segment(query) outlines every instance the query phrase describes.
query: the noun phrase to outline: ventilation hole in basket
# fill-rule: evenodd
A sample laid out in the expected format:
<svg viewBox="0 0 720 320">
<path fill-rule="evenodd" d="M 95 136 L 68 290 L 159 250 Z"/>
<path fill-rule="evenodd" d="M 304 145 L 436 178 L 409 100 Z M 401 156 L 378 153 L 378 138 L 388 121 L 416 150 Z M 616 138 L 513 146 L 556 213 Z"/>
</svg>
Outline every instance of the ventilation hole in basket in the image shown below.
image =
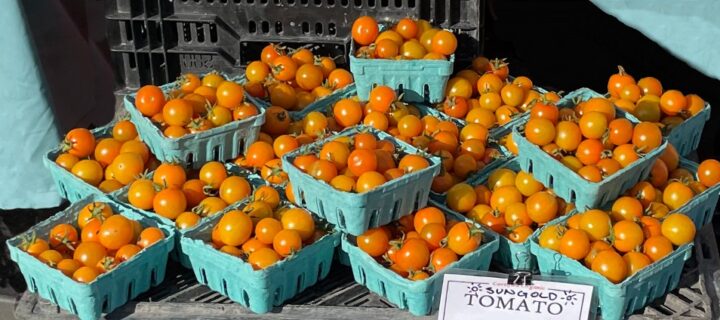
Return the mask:
<svg viewBox="0 0 720 320">
<path fill-rule="evenodd" d="M 104 312 L 107 312 L 109 307 L 109 300 L 107 295 L 106 295 L 104 296 L 103 297 L 103 301 L 101 310 Z"/>
<path fill-rule="evenodd" d="M 335 4 L 335 0 L 327 0 L 326 3 L 327 1 L 327 6 L 330 7 L 334 6 Z"/>
<path fill-rule="evenodd" d="M 249 304 L 249 296 L 247 291 L 243 290 L 242 291 L 242 297 L 243 305 L 248 306 Z"/>
<path fill-rule="evenodd" d="M 133 298 L 133 282 L 130 282 L 128 285 L 127 298 L 128 300 Z"/>
<path fill-rule="evenodd" d="M 275 24 L 275 33 L 278 34 L 282 34 L 283 32 L 283 26 L 282 22 L 278 21 Z"/>
<path fill-rule="evenodd" d="M 204 24 L 198 23 L 197 22 L 196 27 L 197 42 L 201 43 L 205 42 Z"/>
<path fill-rule="evenodd" d="M 208 283 L 205 269 L 201 269 L 201 279 L 200 279 L 203 284 L 207 285 L 207 283 Z"/>
<path fill-rule="evenodd" d="M 400 207 L 402 203 L 402 200 L 398 200 L 394 202 L 392 214 L 394 219 L 392 220 L 396 220 L 398 217 L 400 213 Z"/>
<path fill-rule="evenodd" d="M 376 4 L 375 1 L 376 0 L 368 0 L 367 2 L 367 6 L 371 8 L 374 8 Z"/>
<path fill-rule="evenodd" d="M 299 193 L 299 199 L 301 207 L 306 205 L 306 201 L 304 193 L 304 191 L 300 190 Z"/>
<path fill-rule="evenodd" d="M 267 4 L 268 2 L 268 0 L 260 0 L 260 3 L 263 4 Z"/>
<path fill-rule="evenodd" d="M 554 177 L 551 175 L 549 175 L 548 182 L 548 186 L 546 187 L 550 188 L 553 188 L 554 184 Z"/>
<path fill-rule="evenodd" d="M 228 295 L 227 283 L 225 279 L 222 279 L 222 291 L 223 295 Z"/>
<path fill-rule="evenodd" d="M 430 91 L 429 86 L 428 84 L 424 84 L 423 87 L 423 95 L 425 99 L 429 99 L 430 95 Z"/>
<path fill-rule="evenodd" d="M 55 293 L 53 289 L 50 289 L 51 300 L 54 304 L 58 304 L 57 298 Z"/>
<path fill-rule="evenodd" d="M 337 31 L 336 24 L 331 22 L 331 23 L 328 24 L 328 34 L 331 35 L 336 35 L 337 33 Z"/>
<path fill-rule="evenodd" d="M 323 25 L 320 23 L 316 23 L 315 26 L 315 31 L 316 35 L 323 35 Z"/>
<path fill-rule="evenodd" d="M 295 0 L 287 0 L 288 5 L 293 5 L 295 4 Z"/>
<path fill-rule="evenodd" d="M 340 2 L 342 6 L 347 7 L 349 4 L 349 0 L 341 0 Z"/>
<path fill-rule="evenodd" d="M 317 6 L 323 5 L 322 4 L 322 0 L 314 0 L 314 4 Z"/>
<path fill-rule="evenodd" d="M 302 22 L 301 25 L 302 32 L 305 34 L 308 34 L 309 32 L 309 24 L 306 22 Z"/>
<path fill-rule="evenodd" d="M 215 1 L 213 0 L 206 0 L 208 4 L 209 3 L 213 3 Z"/>
<path fill-rule="evenodd" d="M 402 0 L 395 0 L 395 5 L 397 8 L 401 8 L 403 4 L 402 5 Z"/>
<path fill-rule="evenodd" d="M 251 20 L 252 21 L 248 21 L 248 32 L 252 34 L 255 34 L 257 31 L 257 27 L 256 22 Z"/>
<path fill-rule="evenodd" d="M 156 284 L 158 283 L 157 272 L 156 268 L 151 271 L 151 283 Z"/>
<path fill-rule="evenodd" d="M 379 283 L 380 287 L 380 295 L 382 296 L 386 296 L 386 290 L 384 282 L 380 281 Z"/>
<path fill-rule="evenodd" d="M 571 203 L 575 203 L 576 201 L 576 194 L 574 190 L 571 190 L 570 193 L 570 198 L 569 202 Z"/>
<path fill-rule="evenodd" d="M 364 271 L 365 270 L 361 268 L 357 268 L 357 272 L 359 276 L 359 280 L 360 284 L 365 285 L 366 283 L 366 276 Z"/>
<path fill-rule="evenodd" d="M 75 303 L 73 299 L 69 299 L 71 312 L 75 314 L 77 314 L 78 313 L 76 304 Z"/>
<path fill-rule="evenodd" d="M 269 33 L 269 22 L 267 21 L 262 21 L 261 24 L 261 32 L 262 34 L 266 34 Z"/>
<path fill-rule="evenodd" d="M 416 5 L 415 0 L 408 0 L 408 8 L 414 8 Z"/>
<path fill-rule="evenodd" d="M 325 264 L 322 261 L 319 265 L 317 274 L 317 278 L 318 280 L 322 278 L 322 276 Z"/>
<path fill-rule="evenodd" d="M 219 1 L 223 4 L 226 4 L 228 0 L 221 0 Z"/>
<path fill-rule="evenodd" d="M 209 28 L 210 36 L 210 40 L 212 43 L 216 43 L 218 39 L 217 32 L 217 27 L 215 23 L 209 25 L 210 29 Z M 228 0 L 224 0 L 222 1 L 226 1 Z"/>
<path fill-rule="evenodd" d="M 192 164 L 193 162 L 193 155 L 192 153 L 188 153 L 186 156 L 185 162 L 189 165 L 188 166 Z"/>
<path fill-rule="evenodd" d="M 389 6 L 389 0 L 381 0 L 380 3 L 380 7 L 383 7 L 384 8 Z"/>
<path fill-rule="evenodd" d="M 338 226 L 342 228 L 346 228 L 346 224 L 343 212 L 341 209 L 338 209 L 337 216 Z"/>
<path fill-rule="evenodd" d="M 369 223 L 369 227 L 372 228 L 377 227 L 378 225 L 378 220 L 379 210 L 373 210 L 370 217 Z"/>
<path fill-rule="evenodd" d="M 300 3 L 301 5 L 305 5 L 306 6 L 308 4 L 309 0 L 301 0 Z"/>
<path fill-rule="evenodd" d="M 533 173 L 533 164 L 532 160 L 528 160 L 528 173 Z"/>
<path fill-rule="evenodd" d="M 218 145 L 219 146 L 214 146 L 212 150 L 212 159 L 216 161 L 219 161 L 220 159 L 220 146 Z"/>
<path fill-rule="evenodd" d="M 37 292 L 38 290 L 35 279 L 33 278 L 31 278 L 31 287 L 33 292 Z"/>
<path fill-rule="evenodd" d="M 408 307 L 407 299 L 404 292 L 400 292 L 400 309 L 407 309 Z"/>
<path fill-rule="evenodd" d="M 302 291 L 304 283 L 304 275 L 302 274 L 300 274 L 297 279 L 296 286 L 296 293 L 298 293 Z"/>
<path fill-rule="evenodd" d="M 420 204 L 422 196 L 423 195 L 419 192 L 418 192 L 415 197 L 414 205 L 413 206 L 414 211 L 417 210 L 419 210 L 421 205 Z"/>
<path fill-rule="evenodd" d="M 274 295 L 273 300 L 277 302 L 280 298 L 282 294 L 282 287 L 278 287 L 274 292 Z"/>
<path fill-rule="evenodd" d="M 401 94 L 404 92 L 404 88 L 403 84 L 398 84 L 397 89 L 396 87 L 397 96 L 403 95 Z"/>
<path fill-rule="evenodd" d="M 137 68 L 135 56 L 134 54 L 128 54 L 129 57 L 128 62 L 130 68 L 133 69 L 133 70 Z"/>
<path fill-rule="evenodd" d="M 129 21 L 125 21 L 124 24 L 124 28 L 127 41 L 131 41 L 133 40 L 133 36 L 131 22 Z"/>
</svg>

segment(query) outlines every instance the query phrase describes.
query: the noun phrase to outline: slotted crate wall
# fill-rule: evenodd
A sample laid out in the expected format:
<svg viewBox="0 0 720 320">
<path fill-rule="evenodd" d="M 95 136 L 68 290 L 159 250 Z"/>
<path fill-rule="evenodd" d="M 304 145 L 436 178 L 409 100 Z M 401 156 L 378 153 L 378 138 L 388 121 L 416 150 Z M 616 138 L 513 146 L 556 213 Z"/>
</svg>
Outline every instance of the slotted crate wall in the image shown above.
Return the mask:
<svg viewBox="0 0 720 320">
<path fill-rule="evenodd" d="M 337 57 L 336 62 L 342 66 L 347 66 L 350 49 L 350 30 L 354 20 L 361 15 L 372 15 L 380 22 L 391 22 L 407 16 L 429 20 L 435 25 L 452 30 L 458 35 L 459 46 L 456 57 L 460 64 L 468 62 L 483 50 L 485 0 L 106 0 L 108 27 L 107 31 L 119 88 L 129 90 L 136 89 L 145 84 L 162 84 L 173 81 L 183 72 L 201 73 L 217 70 L 229 75 L 238 75 L 249 62 L 258 59 L 263 47 L 268 43 L 281 43 L 291 48 L 309 45 L 316 54 Z"/>
</svg>

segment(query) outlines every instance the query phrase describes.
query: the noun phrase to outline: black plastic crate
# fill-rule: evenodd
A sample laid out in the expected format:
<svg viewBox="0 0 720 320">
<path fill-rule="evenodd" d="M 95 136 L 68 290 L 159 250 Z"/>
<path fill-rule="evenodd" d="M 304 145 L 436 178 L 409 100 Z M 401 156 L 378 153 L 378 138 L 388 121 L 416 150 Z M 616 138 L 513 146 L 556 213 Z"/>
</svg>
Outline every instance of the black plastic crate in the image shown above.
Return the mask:
<svg viewBox="0 0 720 320">
<path fill-rule="evenodd" d="M 381 22 L 394 21 L 407 16 L 429 20 L 435 25 L 450 29 L 459 35 L 459 48 L 455 59 L 460 63 L 466 63 L 483 50 L 485 0 L 108 0 L 107 5 L 108 37 L 115 67 L 118 86 L 123 89 L 135 89 L 145 84 L 162 84 L 175 80 L 183 71 L 200 73 L 217 70 L 229 75 L 240 74 L 248 63 L 259 58 L 262 48 L 269 43 L 282 43 L 291 48 L 309 45 L 316 54 L 337 57 L 336 62 L 341 66 L 347 66 L 350 42 L 350 30 L 354 20 L 361 15 L 372 15 Z"/>
</svg>

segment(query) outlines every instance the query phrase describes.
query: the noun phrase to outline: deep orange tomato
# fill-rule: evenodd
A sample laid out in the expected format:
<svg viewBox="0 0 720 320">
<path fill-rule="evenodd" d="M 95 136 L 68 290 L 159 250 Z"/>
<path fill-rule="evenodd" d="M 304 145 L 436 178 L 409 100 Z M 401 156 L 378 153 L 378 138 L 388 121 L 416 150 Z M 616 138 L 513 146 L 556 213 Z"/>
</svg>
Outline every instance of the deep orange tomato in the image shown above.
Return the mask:
<svg viewBox="0 0 720 320">
<path fill-rule="evenodd" d="M 377 38 L 379 31 L 378 25 L 374 18 L 367 16 L 361 16 L 354 21 L 352 27 L 352 37 L 354 41 L 363 46 L 371 44 Z"/>
<path fill-rule="evenodd" d="M 62 150 L 79 158 L 84 158 L 90 156 L 95 149 L 95 137 L 88 129 L 82 128 L 75 128 L 67 133 L 62 143 Z"/>
<path fill-rule="evenodd" d="M 447 247 L 457 254 L 460 255 L 465 255 L 473 251 L 479 247 L 483 240 L 483 234 L 477 229 L 467 222 L 459 222 L 452 227 L 448 232 L 447 241 Z"/>
<path fill-rule="evenodd" d="M 620 283 L 627 277 L 628 269 L 626 264 L 622 257 L 619 254 L 612 250 L 605 250 L 598 253 L 592 263 L 591 269 L 605 277 L 610 281 L 614 283 Z"/>
<path fill-rule="evenodd" d="M 568 229 L 563 235 L 560 240 L 560 253 L 561 253 L 573 259 L 578 260 L 582 259 L 586 256 L 590 249 L 590 241 L 585 231 L 574 229 Z"/>
<path fill-rule="evenodd" d="M 160 88 L 156 86 L 152 85 L 146 85 L 139 89 L 136 95 L 135 100 L 135 105 L 142 114 L 148 117 L 151 117 L 161 112 L 165 103 L 165 98 L 164 94 Z"/>
<path fill-rule="evenodd" d="M 165 238 L 165 235 L 161 229 L 154 227 L 150 227 L 143 229 L 138 238 L 137 245 L 143 248 L 146 248 L 159 241 Z"/>
<path fill-rule="evenodd" d="M 94 267 L 101 259 L 107 255 L 107 250 L 100 243 L 96 242 L 83 242 L 78 245 L 73 254 L 73 259 L 78 261 L 82 263 L 86 266 Z"/>
<path fill-rule="evenodd" d="M 179 215 L 187 209 L 187 201 L 184 192 L 178 189 L 164 189 L 156 194 L 153 200 L 153 209 L 155 213 L 163 217 L 173 220 Z"/>
<path fill-rule="evenodd" d="M 359 248 L 367 253 L 373 257 L 379 257 L 386 253 L 389 248 L 389 241 L 388 232 L 381 227 L 377 228 L 370 229 L 361 235 L 357 237 L 356 241 Z"/>
<path fill-rule="evenodd" d="M 284 229 L 277 233 L 274 238 L 273 245 L 274 250 L 281 256 L 286 257 L 293 254 L 298 251 L 302 248 L 302 240 L 298 232 L 294 230 L 290 230 Z"/>
</svg>

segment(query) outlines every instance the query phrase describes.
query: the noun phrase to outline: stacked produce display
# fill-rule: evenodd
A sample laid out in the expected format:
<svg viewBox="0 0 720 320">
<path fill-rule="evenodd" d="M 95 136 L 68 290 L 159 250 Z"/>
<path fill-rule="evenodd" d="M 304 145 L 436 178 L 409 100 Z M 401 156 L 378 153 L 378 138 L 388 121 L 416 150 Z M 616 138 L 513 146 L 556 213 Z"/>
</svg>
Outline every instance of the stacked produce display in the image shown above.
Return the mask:
<svg viewBox="0 0 720 320">
<path fill-rule="evenodd" d="M 337 67 L 333 58 L 316 56 L 307 48 L 288 49 L 278 44 L 267 44 L 259 57 L 252 57 L 243 77 L 232 78 L 216 72 L 202 74 L 184 73 L 177 81 L 160 86 L 146 85 L 123 100 L 130 117 L 91 131 L 80 127 L 69 132 L 60 147 L 48 153 L 46 162 L 62 193 L 73 205 L 7 243 L 31 290 L 86 320 L 109 312 L 163 280 L 168 256 L 193 271 L 199 282 L 257 313 L 268 312 L 330 274 L 335 256 L 351 267 L 356 281 L 416 316 L 434 313 L 443 274 L 456 269 L 487 270 L 528 270 L 544 275 L 573 275 L 597 280 L 599 314 L 605 319 L 622 318 L 675 288 L 697 230 L 711 221 L 720 192 L 720 162 L 708 159 L 699 164 L 682 157 L 694 150 L 711 108 L 699 96 L 666 89 L 652 76 L 635 81 L 623 68 L 609 78 L 607 96 L 585 88 L 563 95 L 537 87 L 528 76 L 512 77 L 506 60 L 476 57 L 469 66 L 453 66 L 458 40 L 452 31 L 436 28 L 426 20 L 405 18 L 382 24 L 366 15 L 353 22 L 349 71 Z M 56 285 L 83 293 L 68 300 Z M 652 288 L 641 287 L 650 282 L 662 283 Z"/>
</svg>

